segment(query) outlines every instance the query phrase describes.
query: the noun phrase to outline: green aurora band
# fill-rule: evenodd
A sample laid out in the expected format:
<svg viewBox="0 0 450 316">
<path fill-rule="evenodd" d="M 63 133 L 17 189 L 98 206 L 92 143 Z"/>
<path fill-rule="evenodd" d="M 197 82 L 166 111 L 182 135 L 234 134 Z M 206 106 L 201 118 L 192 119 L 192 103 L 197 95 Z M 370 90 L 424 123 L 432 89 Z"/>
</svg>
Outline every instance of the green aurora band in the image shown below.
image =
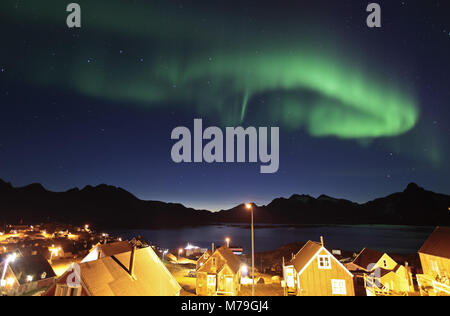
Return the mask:
<svg viewBox="0 0 450 316">
<path fill-rule="evenodd" d="M 362 65 L 353 61 L 359 59 L 353 51 L 340 56 L 341 47 L 332 44 L 324 45 L 312 35 L 286 34 L 277 29 L 264 35 L 217 16 L 215 23 L 210 29 L 198 28 L 195 21 L 199 18 L 193 13 L 176 15 L 168 22 L 158 12 L 158 8 L 133 6 L 133 11 L 124 5 L 115 4 L 103 15 L 94 15 L 82 4 L 84 12 L 82 32 L 89 32 L 88 47 L 65 50 L 66 58 L 58 61 L 45 57 L 39 58 L 39 63 L 23 64 L 30 76 L 25 79 L 36 85 L 58 87 L 79 92 L 84 95 L 123 103 L 138 104 L 150 108 L 158 106 L 178 106 L 225 125 L 259 123 L 272 126 L 276 124 L 291 129 L 304 129 L 314 137 L 332 137 L 361 140 L 402 135 L 410 130 L 417 124 L 419 113 L 416 98 L 399 84 L 388 83 L 375 65 Z M 113 35 L 118 42 L 128 41 L 128 46 L 139 46 L 146 61 L 141 63 L 110 55 L 99 39 L 105 34 Z M 42 8 L 40 19 L 45 21 L 48 28 L 64 22 L 65 16 L 48 7 L 48 13 Z M 33 11 L 25 6 L 16 10 L 19 17 L 30 17 Z M 91 5 L 91 11 L 100 10 L 101 1 Z M 266 104 L 262 105 L 257 100 L 263 96 Z M 144 22 L 133 24 L 133 18 Z M 42 39 L 50 45 L 52 39 Z M 49 72 L 50 64 L 56 70 Z M 147 16 L 142 12 L 151 12 Z"/>
</svg>

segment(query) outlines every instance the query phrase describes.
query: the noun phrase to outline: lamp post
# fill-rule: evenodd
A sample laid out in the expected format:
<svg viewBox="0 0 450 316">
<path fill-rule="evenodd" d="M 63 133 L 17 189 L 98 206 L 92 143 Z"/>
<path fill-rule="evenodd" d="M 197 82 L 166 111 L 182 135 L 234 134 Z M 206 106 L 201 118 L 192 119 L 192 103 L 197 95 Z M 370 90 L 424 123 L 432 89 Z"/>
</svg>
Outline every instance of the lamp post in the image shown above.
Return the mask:
<svg viewBox="0 0 450 316">
<path fill-rule="evenodd" d="M 254 296 L 255 279 L 254 263 L 254 222 L 253 209 L 252 204 L 248 203 L 245 205 L 246 209 L 247 209 L 251 211 L 251 232 L 252 250 L 252 292 L 252 296 Z"/>
</svg>

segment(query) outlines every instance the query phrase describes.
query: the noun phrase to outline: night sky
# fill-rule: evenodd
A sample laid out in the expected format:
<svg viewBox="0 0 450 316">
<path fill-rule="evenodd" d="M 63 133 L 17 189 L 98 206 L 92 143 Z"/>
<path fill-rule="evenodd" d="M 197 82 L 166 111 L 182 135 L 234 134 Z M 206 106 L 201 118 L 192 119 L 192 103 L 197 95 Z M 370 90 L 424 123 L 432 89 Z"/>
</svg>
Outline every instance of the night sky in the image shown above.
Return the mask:
<svg viewBox="0 0 450 316">
<path fill-rule="evenodd" d="M 70 30 L 66 25 L 66 6 L 70 1 L 2 0 L 0 4 L 1 45 L 0 50 L 0 178 L 17 186 L 38 182 L 54 192 L 104 183 L 124 188 L 142 199 L 180 202 L 188 206 L 217 210 L 248 201 L 264 204 L 279 196 L 288 197 L 294 193 L 316 195 L 325 194 L 361 202 L 402 190 L 411 182 L 441 193 L 450 193 L 450 5 L 449 1 L 377 1 L 382 7 L 382 28 L 369 30 L 366 23 L 368 1 L 179 1 L 137 1 L 101 0 L 78 1 L 82 10 L 82 28 Z M 280 126 L 280 170 L 274 174 L 259 174 L 260 163 L 230 164 L 175 164 L 171 159 L 171 131 L 178 126 L 193 128 L 193 118 L 202 118 L 205 126 Z"/>
</svg>

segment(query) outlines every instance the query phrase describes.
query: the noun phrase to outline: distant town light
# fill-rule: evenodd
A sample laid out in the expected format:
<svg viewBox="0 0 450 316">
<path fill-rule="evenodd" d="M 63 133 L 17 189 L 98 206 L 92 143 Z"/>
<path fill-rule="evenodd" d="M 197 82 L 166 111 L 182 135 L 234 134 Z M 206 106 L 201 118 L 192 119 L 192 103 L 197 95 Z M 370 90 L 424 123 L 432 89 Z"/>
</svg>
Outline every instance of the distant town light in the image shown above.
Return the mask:
<svg viewBox="0 0 450 316">
<path fill-rule="evenodd" d="M 183 249 L 187 250 L 198 249 L 199 247 L 193 245 L 189 243 L 188 243 L 186 247 Z"/>
<path fill-rule="evenodd" d="M 230 239 L 228 236 L 225 240 L 227 244 L 228 249 L 230 246 Z"/>
<path fill-rule="evenodd" d="M 34 281 L 33 280 L 33 276 L 29 275 L 27 277 L 27 281 L 30 282 Z"/>
</svg>

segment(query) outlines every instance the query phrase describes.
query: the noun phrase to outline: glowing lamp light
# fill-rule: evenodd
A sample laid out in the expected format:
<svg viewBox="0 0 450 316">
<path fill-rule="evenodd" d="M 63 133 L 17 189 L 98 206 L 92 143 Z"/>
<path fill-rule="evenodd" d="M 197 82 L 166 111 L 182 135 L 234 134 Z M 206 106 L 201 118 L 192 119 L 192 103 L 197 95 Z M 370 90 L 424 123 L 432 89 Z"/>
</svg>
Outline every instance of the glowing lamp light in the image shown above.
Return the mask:
<svg viewBox="0 0 450 316">
<path fill-rule="evenodd" d="M 52 257 L 58 257 L 59 253 L 62 249 L 61 247 L 57 247 L 53 246 L 49 248 L 49 252 L 50 252 Z"/>
<path fill-rule="evenodd" d="M 12 254 L 7 257 L 7 261 L 8 263 L 10 262 L 14 262 L 16 260 L 17 256 L 17 255 L 18 254 L 14 253 Z"/>
<path fill-rule="evenodd" d="M 252 205 L 250 203 L 246 203 L 245 205 L 246 209 L 250 210 L 251 208 L 252 210 Z"/>
<path fill-rule="evenodd" d="M 242 275 L 247 275 L 248 273 L 248 267 L 246 265 L 242 265 L 241 270 Z"/>
<path fill-rule="evenodd" d="M 6 280 L 6 284 L 9 286 L 10 286 L 14 285 L 15 281 L 14 278 L 9 278 Z"/>
<path fill-rule="evenodd" d="M 28 275 L 26 279 L 27 279 L 28 282 L 32 282 L 33 280 L 33 276 L 29 275 Z"/>
</svg>

